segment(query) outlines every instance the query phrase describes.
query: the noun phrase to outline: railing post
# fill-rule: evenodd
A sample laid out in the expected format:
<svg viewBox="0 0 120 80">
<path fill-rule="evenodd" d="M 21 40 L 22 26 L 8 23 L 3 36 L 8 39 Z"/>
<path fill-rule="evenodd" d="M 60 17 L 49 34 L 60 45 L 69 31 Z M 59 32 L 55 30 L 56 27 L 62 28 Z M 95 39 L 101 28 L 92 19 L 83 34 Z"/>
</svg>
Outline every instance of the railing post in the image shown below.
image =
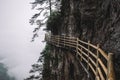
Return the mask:
<svg viewBox="0 0 120 80">
<path fill-rule="evenodd" d="M 89 59 L 90 55 L 89 57 L 89 52 L 87 52 L 88 57 L 87 58 L 88 63 L 87 65 L 87 69 L 89 72 Z M 90 45 L 89 47 L 90 41 L 88 41 L 88 50 L 90 50 Z"/>
<path fill-rule="evenodd" d="M 97 53 L 96 66 L 96 80 L 99 80 L 98 70 L 99 64 L 98 65 L 99 54 L 98 47 L 99 49 L 99 44 L 97 44 Z"/>
<path fill-rule="evenodd" d="M 59 40 L 60 36 L 59 35 L 57 36 L 58 42 L 58 48 L 59 46 Z"/>
<path fill-rule="evenodd" d="M 107 67 L 108 69 L 107 80 L 115 80 L 115 74 L 113 64 L 113 53 L 109 53 L 108 56 L 108 62 Z"/>
<path fill-rule="evenodd" d="M 65 46 L 65 34 L 64 36 L 64 48 Z"/>
<path fill-rule="evenodd" d="M 54 43 L 57 47 L 58 44 L 57 35 L 55 35 L 54 40 L 55 41 Z"/>
<path fill-rule="evenodd" d="M 79 41 L 78 43 L 79 39 L 77 37 L 76 39 L 76 57 L 78 57 L 78 47 Z"/>
<path fill-rule="evenodd" d="M 81 52 L 80 54 L 81 58 L 81 62 L 82 60 L 82 47 L 80 48 Z"/>
</svg>

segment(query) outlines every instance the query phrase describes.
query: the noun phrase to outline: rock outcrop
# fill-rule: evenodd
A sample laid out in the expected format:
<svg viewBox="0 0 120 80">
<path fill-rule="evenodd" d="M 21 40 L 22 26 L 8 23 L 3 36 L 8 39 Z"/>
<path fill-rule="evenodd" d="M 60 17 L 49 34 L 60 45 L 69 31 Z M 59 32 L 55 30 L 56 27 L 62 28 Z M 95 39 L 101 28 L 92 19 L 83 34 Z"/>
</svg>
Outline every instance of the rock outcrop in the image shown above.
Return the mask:
<svg viewBox="0 0 120 80">
<path fill-rule="evenodd" d="M 60 26 L 53 26 L 57 28 L 53 30 L 52 33 L 53 34 L 65 35 L 67 36 L 78 37 L 83 40 L 86 41 L 90 40 L 91 42 L 91 43 L 95 44 L 95 45 L 99 43 L 101 48 L 107 52 L 108 53 L 110 52 L 115 54 L 114 60 L 115 64 L 114 64 L 116 72 L 116 80 L 119 80 L 120 78 L 120 37 L 120 0 L 61 0 L 61 12 L 60 16 L 61 24 L 58 25 Z M 79 62 L 75 57 L 75 56 L 71 50 L 71 49 L 66 50 L 64 49 L 58 49 L 54 47 L 52 47 L 51 55 L 53 56 L 54 60 L 51 61 L 51 72 L 54 77 L 50 80 L 78 80 L 82 79 L 83 80 L 88 80 L 83 78 L 81 77 L 86 75 L 83 69 L 81 69 L 81 66 Z M 59 33 L 54 33 L 55 31 L 56 29 L 58 32 Z M 55 64 L 57 65 L 54 65 Z"/>
</svg>

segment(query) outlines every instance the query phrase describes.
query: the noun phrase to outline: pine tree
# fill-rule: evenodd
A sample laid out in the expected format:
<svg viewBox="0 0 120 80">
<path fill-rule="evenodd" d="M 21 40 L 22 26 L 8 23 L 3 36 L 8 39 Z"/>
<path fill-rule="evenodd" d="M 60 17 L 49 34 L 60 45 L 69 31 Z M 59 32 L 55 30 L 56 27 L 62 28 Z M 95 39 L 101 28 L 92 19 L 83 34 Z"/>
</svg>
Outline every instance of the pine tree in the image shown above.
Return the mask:
<svg viewBox="0 0 120 80">
<path fill-rule="evenodd" d="M 36 0 L 30 4 L 32 4 L 32 9 L 37 9 L 38 11 L 38 13 L 34 14 L 31 18 L 29 22 L 31 25 L 36 24 L 37 26 L 35 29 L 34 27 L 32 40 L 33 42 L 35 38 L 38 37 L 38 33 L 40 29 L 40 27 L 45 26 L 49 17 L 53 11 L 58 10 L 60 10 L 60 0 Z"/>
</svg>

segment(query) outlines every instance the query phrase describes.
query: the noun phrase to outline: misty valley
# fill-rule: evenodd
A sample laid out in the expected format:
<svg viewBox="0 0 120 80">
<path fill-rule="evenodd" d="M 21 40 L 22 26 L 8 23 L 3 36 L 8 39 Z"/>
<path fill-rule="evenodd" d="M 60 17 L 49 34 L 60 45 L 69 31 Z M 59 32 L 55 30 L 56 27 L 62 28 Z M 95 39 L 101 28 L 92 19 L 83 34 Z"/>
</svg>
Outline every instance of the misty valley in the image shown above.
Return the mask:
<svg viewBox="0 0 120 80">
<path fill-rule="evenodd" d="M 0 63 L 0 80 L 15 80 L 15 78 L 10 77 L 7 72 L 8 71 L 6 67 L 5 67 L 3 63 Z"/>
</svg>

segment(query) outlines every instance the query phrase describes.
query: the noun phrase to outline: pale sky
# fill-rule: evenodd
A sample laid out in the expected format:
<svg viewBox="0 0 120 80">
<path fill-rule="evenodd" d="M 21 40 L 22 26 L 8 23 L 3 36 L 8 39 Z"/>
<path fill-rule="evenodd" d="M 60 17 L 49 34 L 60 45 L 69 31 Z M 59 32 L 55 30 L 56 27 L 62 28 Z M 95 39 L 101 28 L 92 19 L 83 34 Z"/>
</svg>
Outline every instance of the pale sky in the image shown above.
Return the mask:
<svg viewBox="0 0 120 80">
<path fill-rule="evenodd" d="M 31 16 L 36 12 L 32 10 L 31 9 L 31 4 L 28 4 L 33 1 L 35 0 L 0 0 L 0 57 L 0 62 L 3 62 L 8 69 L 8 74 L 9 72 L 10 76 L 14 76 L 17 80 L 24 80 L 22 79 L 29 75 L 28 74 L 28 73 L 31 68 L 31 65 L 36 62 L 39 57 L 40 52 L 43 50 L 45 43 L 40 42 L 43 41 L 44 33 L 41 28 L 39 39 L 38 37 L 35 41 L 35 42 L 30 43 L 32 36 L 32 32 L 35 26 L 31 26 L 29 23 L 29 20 Z"/>
</svg>

